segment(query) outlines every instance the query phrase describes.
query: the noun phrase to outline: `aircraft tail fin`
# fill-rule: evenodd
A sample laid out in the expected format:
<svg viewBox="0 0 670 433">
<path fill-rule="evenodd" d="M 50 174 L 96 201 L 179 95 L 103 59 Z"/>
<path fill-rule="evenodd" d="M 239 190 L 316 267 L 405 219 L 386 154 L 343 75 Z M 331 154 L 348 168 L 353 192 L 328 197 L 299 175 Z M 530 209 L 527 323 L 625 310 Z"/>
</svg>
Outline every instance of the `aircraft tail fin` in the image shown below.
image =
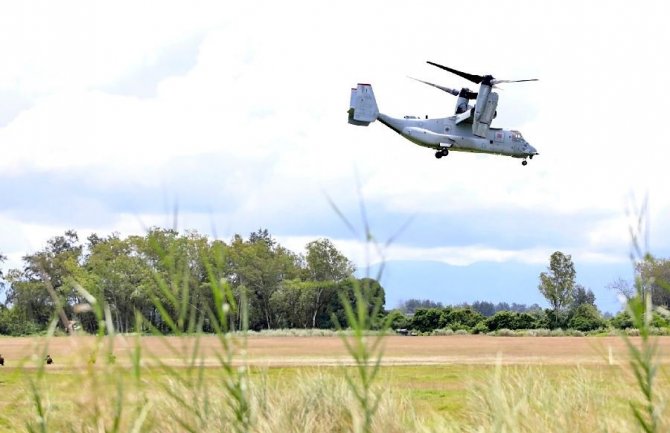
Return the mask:
<svg viewBox="0 0 670 433">
<path fill-rule="evenodd" d="M 372 88 L 371 84 L 361 84 L 359 83 L 356 88 L 352 88 L 351 91 L 350 107 L 348 111 L 348 123 L 359 126 L 367 126 L 376 120 L 379 112 L 375 97 Z"/>
</svg>

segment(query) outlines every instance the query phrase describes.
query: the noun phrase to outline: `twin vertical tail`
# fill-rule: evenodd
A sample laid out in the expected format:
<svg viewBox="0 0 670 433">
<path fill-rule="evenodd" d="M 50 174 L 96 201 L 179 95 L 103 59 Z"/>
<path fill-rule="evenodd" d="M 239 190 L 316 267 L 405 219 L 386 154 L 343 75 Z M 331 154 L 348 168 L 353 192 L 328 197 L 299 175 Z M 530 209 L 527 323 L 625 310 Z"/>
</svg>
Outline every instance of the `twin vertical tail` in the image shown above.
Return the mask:
<svg viewBox="0 0 670 433">
<path fill-rule="evenodd" d="M 352 88 L 351 91 L 350 107 L 348 111 L 348 123 L 359 126 L 367 126 L 376 120 L 379 112 L 371 84 L 361 84 L 359 83 L 356 88 Z"/>
</svg>

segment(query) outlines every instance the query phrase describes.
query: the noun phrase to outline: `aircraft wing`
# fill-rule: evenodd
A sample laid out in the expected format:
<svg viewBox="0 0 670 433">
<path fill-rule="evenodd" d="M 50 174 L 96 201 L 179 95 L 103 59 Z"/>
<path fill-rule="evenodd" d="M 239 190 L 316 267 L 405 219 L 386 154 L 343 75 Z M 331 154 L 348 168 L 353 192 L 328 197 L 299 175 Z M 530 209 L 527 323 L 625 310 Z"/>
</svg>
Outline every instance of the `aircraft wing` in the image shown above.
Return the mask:
<svg viewBox="0 0 670 433">
<path fill-rule="evenodd" d="M 459 114 L 455 116 L 456 118 L 455 123 L 458 124 L 470 118 L 472 114 L 472 110 L 470 108 L 462 113 Z"/>
</svg>

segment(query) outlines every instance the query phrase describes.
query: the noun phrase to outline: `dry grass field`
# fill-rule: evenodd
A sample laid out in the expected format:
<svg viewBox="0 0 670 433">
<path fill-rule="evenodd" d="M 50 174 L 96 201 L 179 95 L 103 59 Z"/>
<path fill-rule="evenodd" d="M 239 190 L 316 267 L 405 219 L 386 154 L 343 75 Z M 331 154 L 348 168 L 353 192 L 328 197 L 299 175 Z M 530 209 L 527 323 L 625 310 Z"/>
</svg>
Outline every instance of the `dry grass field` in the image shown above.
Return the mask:
<svg viewBox="0 0 670 433">
<path fill-rule="evenodd" d="M 613 336 L 601 337 L 498 337 L 479 335 L 458 336 L 431 336 L 423 337 L 389 336 L 384 339 L 384 365 L 398 365 L 493 364 L 499 362 L 504 364 L 543 365 L 591 365 L 619 363 L 628 361 L 628 352 L 622 338 Z M 350 363 L 350 358 L 342 341 L 337 337 L 271 337 L 253 336 L 248 338 L 245 357 L 247 365 L 263 367 L 318 366 L 334 366 Z M 0 352 L 6 359 L 5 369 L 24 364 L 37 349 L 47 343 L 48 351 L 55 360 L 54 369 L 69 367 L 88 358 L 82 355 L 90 352 L 96 343 L 95 337 L 54 337 L 46 341 L 29 337 L 17 338 L 0 338 Z M 153 358 L 159 358 L 165 363 L 179 367 L 184 357 L 192 353 L 195 338 L 146 336 L 139 339 L 142 349 L 148 356 L 143 359 L 149 364 Z M 214 354 L 221 349 L 219 340 L 212 336 L 201 336 L 199 340 L 200 352 L 204 358 L 204 366 L 219 364 Z M 136 341 L 135 337 L 116 336 L 114 343 L 114 353 L 120 363 L 127 362 Z M 670 364 L 670 337 L 659 337 L 659 363 Z M 242 357 L 238 355 L 237 360 L 241 363 Z"/>
<path fill-rule="evenodd" d="M 372 431 L 629 431 L 635 425 L 628 403 L 639 395 L 629 364 L 629 352 L 621 337 L 499 337 L 475 336 L 385 337 L 382 367 L 374 387 L 382 397 Z M 113 340 L 92 337 L 0 338 L 0 352 L 6 358 L 5 366 L 0 368 L 0 432 L 25 431 L 29 425 L 37 431 L 130 431 L 139 416 L 147 416 L 139 431 L 186 431 L 169 419 L 173 416 L 199 420 L 194 414 L 204 391 L 211 407 L 226 407 L 225 380 L 217 354 L 222 352 L 217 337 L 117 337 Z M 357 372 L 340 337 L 314 337 L 250 336 L 245 347 L 237 347 L 233 363 L 249 365 L 249 401 L 256 417 L 251 431 L 350 431 L 355 423 L 356 402 L 344 378 L 346 371 Z M 658 337 L 658 362 L 660 366 L 658 389 L 667 389 L 670 366 L 670 337 Z M 216 410 L 207 415 L 205 426 L 194 431 L 226 431 Z M 134 380 L 132 354 L 138 342 L 141 350 L 141 376 Z M 47 351 L 55 363 L 42 369 L 40 358 Z M 115 358 L 111 364 L 102 359 L 110 344 Z M 37 417 L 36 396 L 40 399 L 45 414 Z M 184 395 L 184 401 L 172 394 L 176 388 Z M 198 358 L 197 367 L 188 366 L 189 360 Z M 97 353 L 97 362 L 92 362 L 91 353 Z M 509 427 L 499 430 L 501 421 Z M 264 415 L 262 408 L 273 408 Z M 196 344 L 198 356 L 192 357 Z"/>
</svg>

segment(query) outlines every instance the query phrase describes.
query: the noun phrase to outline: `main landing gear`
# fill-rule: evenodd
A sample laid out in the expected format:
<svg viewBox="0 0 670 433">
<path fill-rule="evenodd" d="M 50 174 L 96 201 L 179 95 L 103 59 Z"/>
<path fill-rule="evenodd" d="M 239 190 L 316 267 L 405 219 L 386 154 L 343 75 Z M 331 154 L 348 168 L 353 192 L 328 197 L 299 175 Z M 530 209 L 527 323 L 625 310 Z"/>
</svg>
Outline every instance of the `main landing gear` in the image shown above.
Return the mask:
<svg viewBox="0 0 670 433">
<path fill-rule="evenodd" d="M 449 149 L 441 149 L 443 150 L 439 150 L 435 153 L 435 157 L 438 159 L 442 158 L 443 156 L 447 156 L 449 151 L 447 150 Z"/>
</svg>

